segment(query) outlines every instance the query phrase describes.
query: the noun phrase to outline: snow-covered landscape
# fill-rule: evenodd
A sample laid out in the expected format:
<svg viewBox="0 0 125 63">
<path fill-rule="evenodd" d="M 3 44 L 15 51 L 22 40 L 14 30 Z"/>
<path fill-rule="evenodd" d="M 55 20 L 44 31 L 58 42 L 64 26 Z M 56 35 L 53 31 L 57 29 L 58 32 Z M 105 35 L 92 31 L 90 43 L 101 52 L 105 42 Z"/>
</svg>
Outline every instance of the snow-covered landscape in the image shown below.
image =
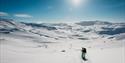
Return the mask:
<svg viewBox="0 0 125 63">
<path fill-rule="evenodd" d="M 125 63 L 125 23 L 117 23 L 98 21 L 83 21 L 75 23 L 32 23 L 18 22 L 11 19 L 6 19 L 0 18 L 0 63 Z M 83 47 L 87 48 L 87 56 L 88 61 L 83 61 L 81 58 L 81 48 Z"/>
</svg>

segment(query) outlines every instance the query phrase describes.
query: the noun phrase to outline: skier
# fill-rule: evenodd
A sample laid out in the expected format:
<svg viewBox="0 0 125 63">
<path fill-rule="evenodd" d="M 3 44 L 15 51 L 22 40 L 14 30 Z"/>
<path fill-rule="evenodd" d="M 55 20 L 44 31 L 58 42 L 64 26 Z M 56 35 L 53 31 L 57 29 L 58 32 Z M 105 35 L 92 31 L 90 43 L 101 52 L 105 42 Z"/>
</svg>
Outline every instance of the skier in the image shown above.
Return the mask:
<svg viewBox="0 0 125 63">
<path fill-rule="evenodd" d="M 82 51 L 82 55 L 81 56 L 84 61 L 87 61 L 86 56 L 86 52 L 87 54 L 86 48 L 82 48 L 81 53 Z"/>
</svg>

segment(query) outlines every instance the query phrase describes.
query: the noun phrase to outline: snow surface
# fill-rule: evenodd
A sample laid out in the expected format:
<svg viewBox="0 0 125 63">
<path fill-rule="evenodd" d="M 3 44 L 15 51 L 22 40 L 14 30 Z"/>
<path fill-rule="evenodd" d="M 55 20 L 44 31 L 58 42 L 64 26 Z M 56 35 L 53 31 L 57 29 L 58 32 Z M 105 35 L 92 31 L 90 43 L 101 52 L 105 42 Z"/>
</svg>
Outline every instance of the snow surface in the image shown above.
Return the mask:
<svg viewBox="0 0 125 63">
<path fill-rule="evenodd" d="M 95 23 L 88 26 L 83 26 L 75 24 L 57 24 L 47 25 L 45 26 L 47 27 L 45 28 L 43 27 L 34 27 L 26 25 L 27 24 L 12 22 L 11 24 L 5 21 L 1 21 L 0 24 L 0 29 L 6 29 L 5 31 L 9 32 L 10 33 L 5 33 L 1 32 L 3 30 L 0 30 L 0 59 L 0 63 L 125 63 L 125 33 L 115 34 L 114 35 L 98 34 L 98 31 L 106 31 L 101 28 L 104 27 L 108 28 L 108 24 L 107 26 L 104 21 L 103 25 L 98 25 Z M 86 58 L 87 56 L 88 61 L 83 61 L 81 58 L 81 47 L 86 47 L 87 49 L 87 53 Z M 9 31 L 8 28 L 10 29 L 13 28 L 17 28 L 18 30 L 13 31 Z M 116 27 L 113 28 L 118 28 L 122 25 L 118 24 L 119 25 L 115 24 Z M 52 28 L 51 30 L 49 29 L 45 29 L 47 28 Z M 114 26 L 115 25 L 111 25 L 110 27 Z M 53 30 L 54 26 L 56 29 Z M 100 24 L 101 22 L 97 23 Z M 43 24 L 38 24 L 41 25 Z"/>
</svg>

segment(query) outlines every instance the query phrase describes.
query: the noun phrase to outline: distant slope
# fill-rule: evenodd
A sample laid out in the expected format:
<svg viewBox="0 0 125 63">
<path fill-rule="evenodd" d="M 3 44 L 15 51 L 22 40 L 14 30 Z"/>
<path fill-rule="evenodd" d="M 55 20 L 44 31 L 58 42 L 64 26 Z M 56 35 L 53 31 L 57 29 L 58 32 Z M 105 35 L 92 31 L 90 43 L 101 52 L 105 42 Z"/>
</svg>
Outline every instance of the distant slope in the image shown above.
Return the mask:
<svg viewBox="0 0 125 63">
<path fill-rule="evenodd" d="M 102 37 L 106 37 L 108 38 L 109 36 L 115 38 L 114 34 L 115 35 L 125 33 L 125 23 L 113 23 L 109 22 L 97 21 L 84 21 L 72 24 L 68 23 L 52 23 L 54 24 L 50 23 L 52 24 L 48 23 L 40 23 L 42 24 L 33 23 L 17 22 L 11 19 L 6 19 L 0 18 L 0 33 L 8 33 L 18 31 L 28 32 L 33 33 L 37 35 L 47 37 L 45 38 L 50 38 L 56 40 L 60 40 L 68 38 L 68 39 L 75 40 L 88 40 L 94 38 Z"/>
</svg>

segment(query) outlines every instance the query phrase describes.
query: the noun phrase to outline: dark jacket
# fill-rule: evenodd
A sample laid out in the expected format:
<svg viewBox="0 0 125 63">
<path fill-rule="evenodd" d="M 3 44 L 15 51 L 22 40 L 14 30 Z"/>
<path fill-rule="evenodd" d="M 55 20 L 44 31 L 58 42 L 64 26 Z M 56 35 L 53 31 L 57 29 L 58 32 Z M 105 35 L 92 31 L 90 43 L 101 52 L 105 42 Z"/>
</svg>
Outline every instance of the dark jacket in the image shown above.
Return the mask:
<svg viewBox="0 0 125 63">
<path fill-rule="evenodd" d="M 86 48 L 82 48 L 82 52 L 85 53 L 87 53 Z"/>
</svg>

